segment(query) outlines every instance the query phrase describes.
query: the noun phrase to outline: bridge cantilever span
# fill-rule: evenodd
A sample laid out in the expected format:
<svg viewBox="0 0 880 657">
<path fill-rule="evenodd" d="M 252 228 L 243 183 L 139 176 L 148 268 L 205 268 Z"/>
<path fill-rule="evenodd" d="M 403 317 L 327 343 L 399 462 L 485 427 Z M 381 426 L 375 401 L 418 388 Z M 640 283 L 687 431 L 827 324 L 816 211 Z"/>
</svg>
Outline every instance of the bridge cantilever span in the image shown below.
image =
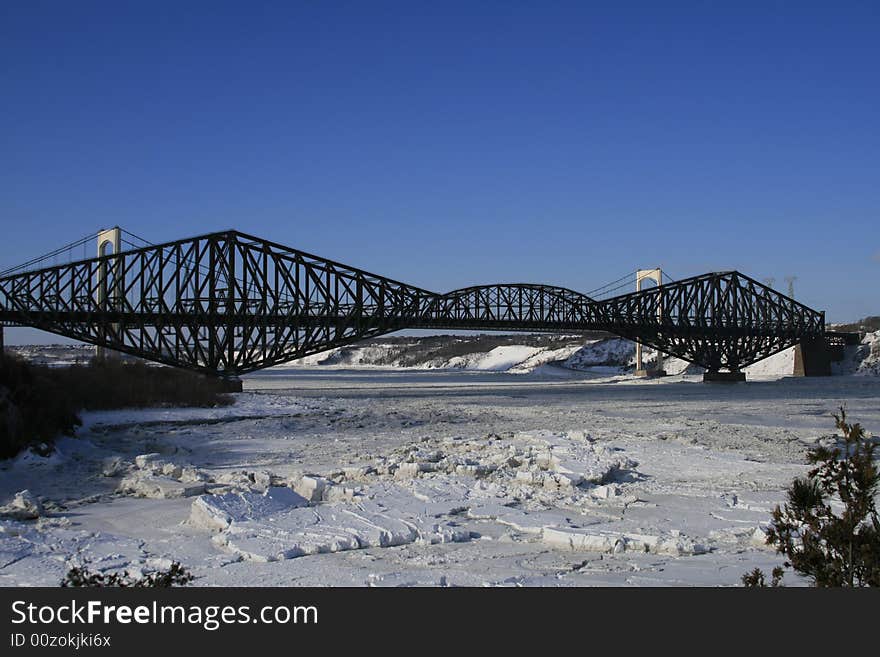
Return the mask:
<svg viewBox="0 0 880 657">
<path fill-rule="evenodd" d="M 566 288 L 522 283 L 478 286 L 439 294 L 233 230 L 144 247 L 0 277 L 0 323 L 29 326 L 165 364 L 228 376 L 252 371 L 405 328 L 469 329 L 515 331 L 608 331 L 716 371 L 735 371 L 790 346 L 824 340 L 824 315 L 735 270 L 687 278 L 649 290 L 598 300 Z"/>
</svg>

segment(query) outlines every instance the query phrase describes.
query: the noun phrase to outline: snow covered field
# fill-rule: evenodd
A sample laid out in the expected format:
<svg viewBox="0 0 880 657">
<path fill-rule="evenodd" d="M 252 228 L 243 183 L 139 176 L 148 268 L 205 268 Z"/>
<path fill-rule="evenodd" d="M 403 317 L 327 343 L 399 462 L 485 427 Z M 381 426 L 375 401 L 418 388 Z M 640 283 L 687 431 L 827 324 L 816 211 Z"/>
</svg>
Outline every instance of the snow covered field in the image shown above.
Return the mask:
<svg viewBox="0 0 880 657">
<path fill-rule="evenodd" d="M 756 566 L 768 569 L 782 560 L 762 544 L 761 528 L 792 477 L 805 472 L 804 451 L 833 432 L 829 412 L 846 401 L 851 416 L 876 434 L 880 429 L 880 379 L 871 376 L 762 380 L 733 385 L 702 384 L 696 375 L 649 381 L 599 372 L 511 374 L 489 372 L 303 368 L 278 368 L 248 377 L 235 405 L 220 409 L 118 411 L 87 414 L 79 439 L 62 439 L 57 452 L 46 459 L 28 453 L 0 466 L 0 503 L 11 502 L 16 492 L 28 488 L 36 502 L 19 499 L 17 515 L 41 515 L 37 520 L 0 519 L 0 585 L 56 585 L 70 565 L 87 561 L 96 569 L 148 569 L 179 560 L 196 575 L 196 585 L 643 585 L 738 585 L 741 574 Z"/>
</svg>

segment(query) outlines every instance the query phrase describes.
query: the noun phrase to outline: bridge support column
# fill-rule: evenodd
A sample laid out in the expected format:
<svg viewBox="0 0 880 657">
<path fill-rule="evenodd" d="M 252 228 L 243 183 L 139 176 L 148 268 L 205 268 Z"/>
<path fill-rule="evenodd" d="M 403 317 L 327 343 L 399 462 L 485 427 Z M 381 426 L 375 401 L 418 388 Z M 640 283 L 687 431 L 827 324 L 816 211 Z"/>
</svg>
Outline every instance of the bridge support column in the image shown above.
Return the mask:
<svg viewBox="0 0 880 657">
<path fill-rule="evenodd" d="M 0 324 L 0 356 L 2 356 L 4 352 L 5 348 L 4 337 L 4 328 L 2 324 Z"/>
<path fill-rule="evenodd" d="M 724 382 L 728 383 L 733 382 L 743 382 L 746 380 L 746 376 L 744 372 L 738 370 L 725 372 L 708 370 L 704 372 L 703 382 Z"/>
<path fill-rule="evenodd" d="M 824 337 L 803 340 L 795 349 L 793 376 L 831 376 L 831 355 Z"/>
</svg>

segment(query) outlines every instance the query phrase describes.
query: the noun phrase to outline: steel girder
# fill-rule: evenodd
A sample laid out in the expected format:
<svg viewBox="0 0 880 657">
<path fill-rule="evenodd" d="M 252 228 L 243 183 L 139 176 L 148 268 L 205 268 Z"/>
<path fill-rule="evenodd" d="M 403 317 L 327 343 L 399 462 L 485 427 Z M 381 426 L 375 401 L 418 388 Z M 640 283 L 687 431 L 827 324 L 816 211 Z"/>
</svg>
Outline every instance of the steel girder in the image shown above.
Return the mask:
<svg viewBox="0 0 880 657">
<path fill-rule="evenodd" d="M 607 331 L 629 338 L 713 370 L 736 370 L 801 341 L 825 335 L 823 315 L 736 271 L 708 274 L 639 292 L 598 301 L 566 288 L 527 284 L 505 284 L 471 287 L 441 295 L 235 231 L 226 231 L 17 274 L 0 278 L 0 322 L 26 325 L 170 365 L 226 375 L 241 374 L 404 328 L 433 328 L 520 331 Z"/>
</svg>

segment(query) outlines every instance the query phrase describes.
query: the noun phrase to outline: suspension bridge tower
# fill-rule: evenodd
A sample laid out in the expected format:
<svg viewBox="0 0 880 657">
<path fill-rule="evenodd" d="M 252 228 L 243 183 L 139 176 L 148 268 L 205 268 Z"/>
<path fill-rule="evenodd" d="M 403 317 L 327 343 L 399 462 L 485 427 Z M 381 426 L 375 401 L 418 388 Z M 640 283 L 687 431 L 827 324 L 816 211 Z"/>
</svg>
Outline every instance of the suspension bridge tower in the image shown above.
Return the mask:
<svg viewBox="0 0 880 657">
<path fill-rule="evenodd" d="M 656 359 L 653 367 L 647 368 L 643 361 L 643 347 L 640 342 L 636 342 L 636 365 L 635 376 L 651 378 L 665 376 L 666 372 L 663 368 L 663 354 L 660 350 L 656 350 Z M 638 270 L 636 273 L 636 292 L 641 292 L 643 281 L 652 280 L 655 282 L 658 289 L 662 286 L 662 272 L 660 268 Z M 662 304 L 658 299 L 657 308 L 657 317 L 658 323 L 662 322 L 663 314 L 663 309 Z"/>
<path fill-rule="evenodd" d="M 114 271 L 114 261 L 105 256 L 116 255 L 120 253 L 122 244 L 120 227 L 116 227 L 109 229 L 103 229 L 99 231 L 97 241 L 97 255 L 101 260 L 97 271 L 96 290 L 96 302 L 98 307 L 102 309 L 115 309 L 120 303 L 123 293 L 123 279 L 121 273 Z M 96 358 L 100 360 L 110 359 L 117 360 L 121 358 L 120 352 L 98 345 L 96 345 Z M 114 333 L 118 330 L 118 325 L 113 325 L 112 329 Z"/>
</svg>

